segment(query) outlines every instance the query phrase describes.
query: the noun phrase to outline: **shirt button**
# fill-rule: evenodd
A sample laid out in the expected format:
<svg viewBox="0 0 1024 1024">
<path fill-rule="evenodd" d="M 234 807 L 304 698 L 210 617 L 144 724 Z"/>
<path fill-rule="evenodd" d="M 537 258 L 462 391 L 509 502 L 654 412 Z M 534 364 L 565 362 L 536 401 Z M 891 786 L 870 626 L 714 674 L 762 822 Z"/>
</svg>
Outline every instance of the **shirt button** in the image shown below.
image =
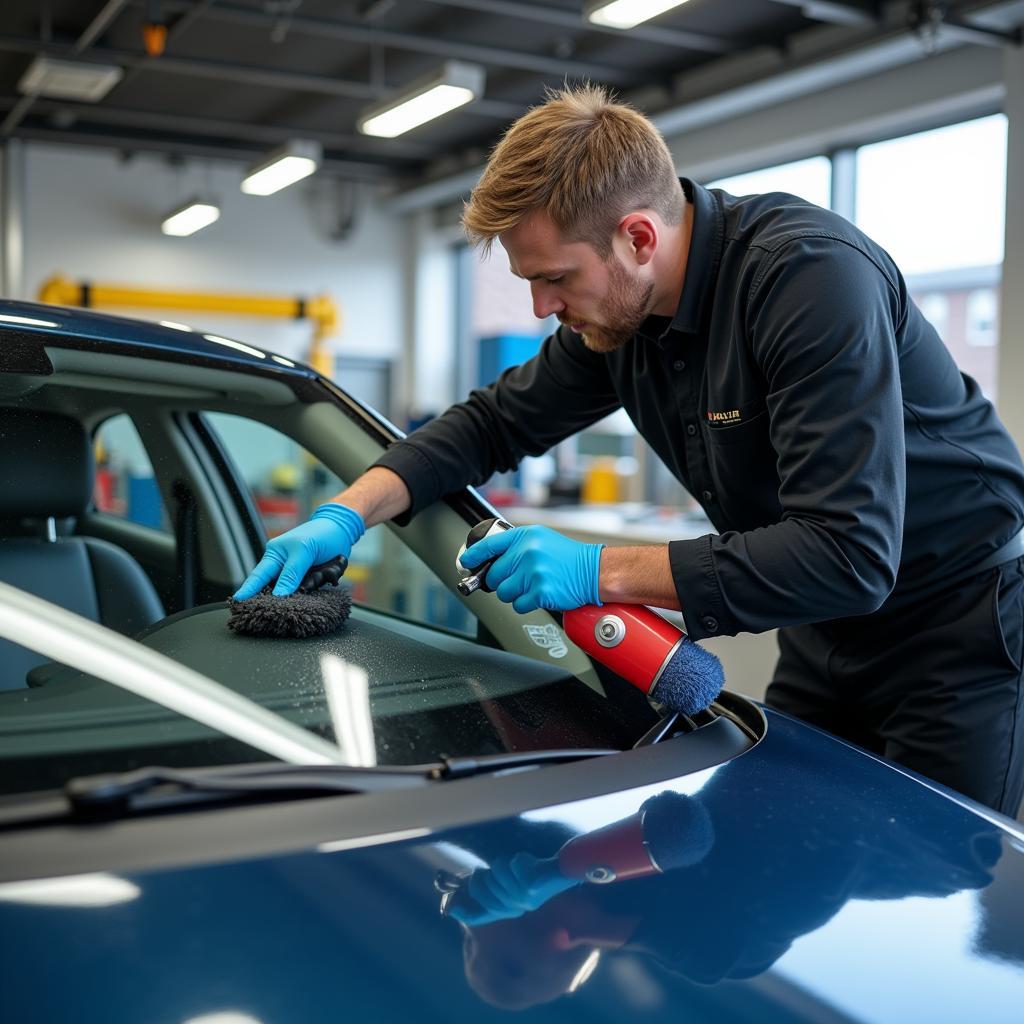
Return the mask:
<svg viewBox="0 0 1024 1024">
<path fill-rule="evenodd" d="M 686 431 L 689 436 L 694 436 L 697 432 L 697 428 L 694 423 L 690 423 L 686 425 Z"/>
<path fill-rule="evenodd" d="M 709 503 L 713 501 L 714 497 L 713 493 L 708 490 L 704 490 L 701 494 L 702 499 L 705 503 Z"/>
<path fill-rule="evenodd" d="M 719 622 L 715 617 L 708 615 L 701 618 L 701 625 L 710 633 L 718 632 L 719 627 Z"/>
<path fill-rule="evenodd" d="M 678 359 L 673 364 L 673 369 L 677 371 L 681 371 L 685 369 L 686 365 L 684 360 Z"/>
</svg>

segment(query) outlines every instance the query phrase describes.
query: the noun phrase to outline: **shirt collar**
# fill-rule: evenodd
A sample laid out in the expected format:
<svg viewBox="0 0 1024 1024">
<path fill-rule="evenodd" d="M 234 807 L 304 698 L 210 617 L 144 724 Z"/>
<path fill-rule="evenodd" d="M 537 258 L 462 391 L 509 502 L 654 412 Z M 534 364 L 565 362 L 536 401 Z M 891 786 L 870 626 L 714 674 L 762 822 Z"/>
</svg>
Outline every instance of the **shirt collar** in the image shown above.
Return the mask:
<svg viewBox="0 0 1024 1024">
<path fill-rule="evenodd" d="M 680 178 L 686 199 L 693 204 L 692 228 L 684 284 L 676 312 L 667 326 L 665 317 L 651 317 L 641 326 L 640 333 L 664 342 L 670 331 L 691 334 L 699 333 L 704 326 L 720 264 L 724 235 L 724 216 L 716 197 L 701 185 L 686 178 Z"/>
</svg>

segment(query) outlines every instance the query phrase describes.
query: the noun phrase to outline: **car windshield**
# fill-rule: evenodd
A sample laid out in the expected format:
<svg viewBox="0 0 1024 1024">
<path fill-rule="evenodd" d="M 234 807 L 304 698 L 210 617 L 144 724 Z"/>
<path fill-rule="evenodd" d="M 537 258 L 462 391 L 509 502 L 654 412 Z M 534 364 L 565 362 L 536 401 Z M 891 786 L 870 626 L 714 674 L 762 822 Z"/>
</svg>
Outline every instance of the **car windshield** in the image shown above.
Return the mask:
<svg viewBox="0 0 1024 1024">
<path fill-rule="evenodd" d="M 594 667 L 544 611 L 521 616 L 489 594 L 456 595 L 454 557 L 470 526 L 492 512 L 470 491 L 426 510 L 405 528 L 377 526 L 356 546 L 345 582 L 355 598 L 351 616 L 329 636 L 289 640 L 244 637 L 229 629 L 227 600 L 260 556 L 267 538 L 297 523 L 371 464 L 395 435 L 379 417 L 309 371 L 240 367 L 171 348 L 145 357 L 104 340 L 20 334 L 14 362 L 1 358 L 11 338 L 0 333 L 0 424 L 9 440 L 0 468 L 19 484 L 0 505 L 0 580 L 107 627 L 227 688 L 310 733 L 339 745 L 349 764 L 419 764 L 444 757 L 559 748 L 631 747 L 657 716 L 637 691 Z M 78 775 L 155 765 L 204 766 L 266 760 L 270 754 L 116 685 L 95 665 L 66 665 L 52 644 L 45 655 L 11 639 L 0 639 L 0 788 L 7 793 L 53 788 Z"/>
</svg>

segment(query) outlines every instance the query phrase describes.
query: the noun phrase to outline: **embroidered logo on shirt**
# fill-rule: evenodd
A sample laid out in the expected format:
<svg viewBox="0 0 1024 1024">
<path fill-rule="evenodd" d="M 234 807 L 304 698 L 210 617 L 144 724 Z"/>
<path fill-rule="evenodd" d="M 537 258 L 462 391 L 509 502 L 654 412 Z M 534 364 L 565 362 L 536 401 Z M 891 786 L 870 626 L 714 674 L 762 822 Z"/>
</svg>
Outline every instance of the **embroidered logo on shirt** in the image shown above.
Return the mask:
<svg viewBox="0 0 1024 1024">
<path fill-rule="evenodd" d="M 708 421 L 712 423 L 735 423 L 740 421 L 742 417 L 739 408 L 726 411 L 708 411 L 707 414 Z"/>
</svg>

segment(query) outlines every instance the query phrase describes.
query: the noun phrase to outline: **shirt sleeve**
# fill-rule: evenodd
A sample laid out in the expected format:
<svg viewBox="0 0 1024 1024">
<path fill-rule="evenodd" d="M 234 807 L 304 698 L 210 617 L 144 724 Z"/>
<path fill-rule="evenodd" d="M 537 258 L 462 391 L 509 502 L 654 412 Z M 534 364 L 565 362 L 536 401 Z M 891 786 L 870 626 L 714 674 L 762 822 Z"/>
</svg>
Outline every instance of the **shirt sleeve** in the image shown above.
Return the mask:
<svg viewBox="0 0 1024 1024">
<path fill-rule="evenodd" d="M 670 560 L 686 624 L 695 639 L 871 613 L 883 603 L 895 584 L 901 553 L 906 484 L 905 443 L 897 341 L 905 300 L 895 268 L 884 268 L 850 243 L 834 237 L 808 237 L 790 241 L 771 257 L 751 285 L 747 321 L 752 352 L 765 380 L 770 439 L 776 453 L 782 514 L 779 523 L 744 532 L 735 531 L 670 544 Z"/>
<path fill-rule="evenodd" d="M 466 401 L 456 404 L 406 438 L 390 446 L 375 464 L 397 472 L 408 488 L 412 501 L 410 508 L 394 520 L 401 525 L 439 498 L 470 485 L 483 484 L 492 474 L 516 468 L 524 456 L 540 455 L 562 440 L 618 409 L 620 404 L 609 373 L 606 356 L 588 350 L 580 337 L 563 326 L 544 341 L 537 356 L 504 372 L 492 385 L 474 390 Z"/>
</svg>

